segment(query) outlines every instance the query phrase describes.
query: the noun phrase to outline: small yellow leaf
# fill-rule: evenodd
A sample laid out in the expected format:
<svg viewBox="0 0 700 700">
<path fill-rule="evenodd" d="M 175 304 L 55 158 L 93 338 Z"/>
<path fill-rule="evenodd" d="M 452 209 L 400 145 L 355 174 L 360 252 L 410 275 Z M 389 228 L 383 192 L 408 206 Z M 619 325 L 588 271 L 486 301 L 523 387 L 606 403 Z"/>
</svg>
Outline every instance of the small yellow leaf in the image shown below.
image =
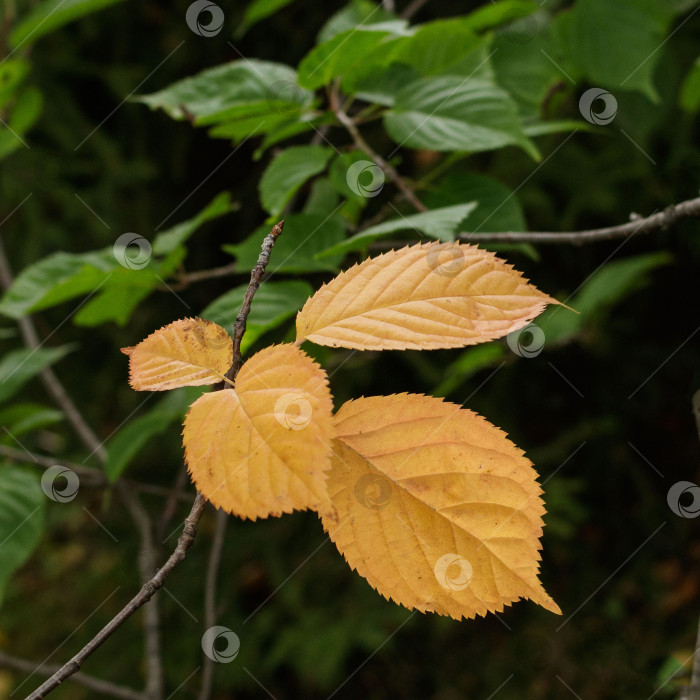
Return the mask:
<svg viewBox="0 0 700 700">
<path fill-rule="evenodd" d="M 419 244 L 370 258 L 342 273 L 315 293 L 297 315 L 297 343 L 308 340 L 321 345 L 367 350 L 455 348 L 493 340 L 521 328 L 542 312 L 547 304 L 559 302 L 538 290 L 510 265 L 490 252 L 468 244 L 435 242 L 428 244 Z"/>
<path fill-rule="evenodd" d="M 185 419 L 183 434 L 186 461 L 197 490 L 216 506 L 241 517 L 254 519 L 315 507 L 327 499 L 325 480 L 330 464 L 330 445 L 334 434 L 331 397 L 325 372 L 301 350 L 290 343 L 268 347 L 253 356 L 240 368 L 234 389 L 226 389 L 201 396 L 191 407 Z"/>
<path fill-rule="evenodd" d="M 176 321 L 154 332 L 136 346 L 121 349 L 130 359 L 130 385 L 137 390 L 165 390 L 179 387 L 207 385 L 220 382 L 232 363 L 233 353 L 232 341 L 226 330 L 214 323 L 197 318 L 188 318 Z"/>
<path fill-rule="evenodd" d="M 412 609 L 435 612 L 458 619 L 499 611 L 520 598 L 529 598 L 554 613 L 562 613 L 538 580 L 544 506 L 532 464 L 501 430 L 473 412 L 430 396 L 404 394 L 357 399 L 344 404 L 336 415 L 336 438 L 328 482 L 329 501 L 320 509 L 323 525 L 347 561 L 383 596 Z"/>
</svg>

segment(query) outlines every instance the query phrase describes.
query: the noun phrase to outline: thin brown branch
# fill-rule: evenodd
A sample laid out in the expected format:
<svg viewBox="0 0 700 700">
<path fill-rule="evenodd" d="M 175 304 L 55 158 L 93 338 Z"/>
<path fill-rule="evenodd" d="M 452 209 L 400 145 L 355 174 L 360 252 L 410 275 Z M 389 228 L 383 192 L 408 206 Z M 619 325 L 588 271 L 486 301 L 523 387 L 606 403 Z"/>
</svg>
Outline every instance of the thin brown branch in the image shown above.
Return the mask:
<svg viewBox="0 0 700 700">
<path fill-rule="evenodd" d="M 85 446 L 103 462 L 106 462 L 106 451 L 97 436 L 86 422 L 51 368 L 46 368 L 41 371 L 40 376 L 48 392 L 56 403 L 64 412 L 68 420 Z M 25 344 L 28 348 L 35 350 L 42 346 L 33 322 L 28 315 L 17 320 L 17 322 Z M 7 290 L 12 284 L 13 278 L 1 237 L 0 238 L 0 285 Z"/>
<path fill-rule="evenodd" d="M 157 527 L 156 534 L 159 541 L 163 541 L 166 532 L 172 519 L 175 514 L 178 502 L 183 496 L 189 500 L 185 494 L 185 488 L 187 481 L 187 467 L 183 464 L 179 470 L 173 486 L 167 491 L 168 495 Z"/>
<path fill-rule="evenodd" d="M 25 699 L 38 700 L 44 697 L 67 679 L 79 671 L 82 663 L 143 605 L 149 602 L 154 595 L 162 586 L 175 567 L 185 559 L 187 551 L 193 544 L 206 503 L 205 497 L 198 493 L 195 498 L 191 510 L 184 523 L 184 527 L 175 549 L 163 566 L 144 584 L 138 594 L 116 615 L 68 662 L 62 666 L 44 683 Z M 245 329 L 253 298 L 269 260 L 271 251 L 277 238 L 281 233 L 284 222 L 279 222 L 265 239 L 258 261 L 251 274 L 251 278 L 242 307 L 234 327 L 234 363 L 227 374 L 231 374 L 230 381 L 234 380 L 241 362 L 240 345 Z"/>
<path fill-rule="evenodd" d="M 253 298 L 259 288 L 262 277 L 269 262 L 271 252 L 277 239 L 282 232 L 284 225 L 284 220 L 274 226 L 263 242 L 258 260 L 251 273 L 250 281 L 240 310 L 235 320 L 233 332 L 233 364 L 225 376 L 230 382 L 234 382 L 242 361 L 240 346 L 246 329 L 247 319 L 250 312 Z"/>
<path fill-rule="evenodd" d="M 150 700 L 161 700 L 164 694 L 163 673 L 161 655 L 160 615 L 157 596 L 150 604 L 144 608 L 144 628 L 146 675 L 146 693 Z M 154 545 L 152 525 L 149 515 L 137 495 L 128 489 L 123 483 L 117 482 L 117 489 L 139 531 L 140 539 L 139 566 L 142 584 L 146 584 L 156 574 L 156 553 Z"/>
<path fill-rule="evenodd" d="M 352 118 L 348 116 L 339 103 L 337 97 L 331 93 L 331 107 L 340 123 L 344 126 L 352 138 L 355 146 L 369 157 L 399 189 L 405 197 L 417 211 L 422 212 L 428 211 L 427 207 L 423 204 L 393 165 L 380 156 L 364 139 Z"/>
<path fill-rule="evenodd" d="M 226 265 L 206 270 L 184 273 L 178 276 L 176 284 L 166 287 L 162 287 L 162 291 L 177 291 L 187 288 L 190 284 L 205 280 L 229 276 L 237 272 L 237 263 L 233 262 Z"/>
<path fill-rule="evenodd" d="M 175 567 L 185 559 L 187 551 L 194 541 L 201 516 L 206 504 L 206 500 L 201 494 L 197 494 L 190 512 L 184 523 L 184 529 L 178 540 L 177 546 L 163 566 L 141 589 L 137 595 L 116 615 L 68 662 L 62 666 L 43 684 L 28 696 L 26 700 L 38 700 L 44 697 L 64 681 L 79 671 L 82 664 L 97 649 L 128 619 L 142 606 L 149 601 L 162 586 Z"/>
<path fill-rule="evenodd" d="M 402 19 L 409 19 L 413 17 L 426 3 L 427 5 L 428 0 L 413 0 L 400 15 Z"/>
<path fill-rule="evenodd" d="M 108 696 L 123 700 L 148 700 L 147 696 L 134 690 L 80 672 L 73 675 L 73 680 L 77 683 L 104 696 Z M 40 664 L 13 656 L 0 651 L 0 667 L 28 673 L 37 673 L 48 675 L 55 673 L 60 667 L 53 665 Z"/>
<path fill-rule="evenodd" d="M 31 464 L 44 468 L 49 468 L 58 464 L 74 471 L 80 480 L 80 487 L 95 488 L 105 488 L 111 486 L 107 477 L 103 472 L 96 469 L 54 457 L 39 454 L 5 445 L 0 445 L 0 455 L 16 463 Z M 137 492 L 169 498 L 173 497 L 172 490 L 156 485 L 143 483 L 135 480 L 121 478 L 120 483 Z M 191 498 L 182 490 L 174 495 L 175 502 L 184 501 L 191 503 Z"/>
<path fill-rule="evenodd" d="M 216 527 L 209 558 L 205 582 L 204 610 L 205 628 L 209 629 L 215 625 L 217 620 L 217 610 L 216 606 L 217 594 L 217 579 L 218 575 L 228 519 L 228 514 L 219 509 L 216 514 Z M 214 665 L 212 659 L 205 654 L 202 661 L 202 682 L 198 700 L 209 700 L 211 695 Z"/>
<path fill-rule="evenodd" d="M 700 216 L 700 198 L 695 198 L 670 206 L 645 218 L 635 217 L 630 222 L 616 226 L 571 232 L 543 232 L 539 231 L 525 232 L 484 232 L 472 233 L 464 232 L 459 235 L 460 239 L 467 242 L 490 241 L 546 243 L 558 243 L 581 244 L 610 239 L 629 237 L 636 234 L 649 232 L 660 229 L 667 229 L 673 226 L 678 220 L 691 217 Z"/>
</svg>

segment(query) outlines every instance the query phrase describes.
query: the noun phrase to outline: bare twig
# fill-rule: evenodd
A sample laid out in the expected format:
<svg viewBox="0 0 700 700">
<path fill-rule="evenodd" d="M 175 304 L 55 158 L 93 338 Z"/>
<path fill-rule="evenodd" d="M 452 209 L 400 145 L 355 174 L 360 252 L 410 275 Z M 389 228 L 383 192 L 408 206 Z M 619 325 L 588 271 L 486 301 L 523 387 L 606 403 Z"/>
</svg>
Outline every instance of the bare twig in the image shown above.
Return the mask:
<svg viewBox="0 0 700 700">
<path fill-rule="evenodd" d="M 204 609 L 205 627 L 209 629 L 215 625 L 217 620 L 216 602 L 217 598 L 217 580 L 228 519 L 228 514 L 219 509 L 216 514 L 216 525 L 215 534 L 212 542 L 205 583 Z M 214 667 L 212 659 L 205 654 L 202 661 L 202 682 L 198 700 L 209 700 L 211 693 Z"/>
<path fill-rule="evenodd" d="M 413 0 L 400 15 L 402 19 L 409 19 L 413 17 L 426 3 L 427 5 L 428 0 Z"/>
<path fill-rule="evenodd" d="M 352 118 L 348 116 L 338 102 L 337 97 L 333 97 L 331 106 L 337 118 L 346 129 L 352 138 L 354 143 L 357 148 L 365 153 L 386 175 L 400 190 L 404 196 L 419 212 L 423 212 L 427 211 L 427 207 L 423 204 L 403 178 L 393 166 L 372 149 L 362 136 Z"/>
<path fill-rule="evenodd" d="M 183 464 L 178 472 L 174 485 L 168 491 L 168 497 L 164 506 L 160 520 L 157 527 L 156 535 L 159 541 L 163 541 L 171 520 L 174 517 L 178 502 L 185 494 L 185 488 L 187 481 L 187 467 Z"/>
<path fill-rule="evenodd" d="M 149 700 L 145 695 L 134 690 L 79 672 L 73 675 L 73 679 L 76 683 L 101 694 L 103 696 L 108 696 L 124 700 Z M 0 652 L 0 667 L 6 668 L 29 673 L 41 673 L 45 675 L 50 675 L 56 672 L 60 667 L 56 666 L 36 663 Z"/>
<path fill-rule="evenodd" d="M 65 680 L 78 672 L 83 662 L 141 607 L 148 602 L 161 587 L 174 568 L 183 561 L 196 536 L 198 525 L 206 504 L 205 498 L 198 492 L 175 549 L 163 566 L 142 587 L 138 594 L 116 615 L 68 662 L 59 668 L 51 677 L 29 696 L 25 700 L 38 700 L 44 697 Z M 233 382 L 241 363 L 240 347 L 253 297 L 260 285 L 260 281 L 269 261 L 270 253 L 277 238 L 281 233 L 284 222 L 279 222 L 265 239 L 257 264 L 251 274 L 251 278 L 240 313 L 238 314 L 234 328 L 234 353 L 233 364 L 226 377 Z"/>
<path fill-rule="evenodd" d="M 679 203 L 668 207 L 663 211 L 655 213 L 645 218 L 636 217 L 630 222 L 617 226 L 571 232 L 496 232 L 460 233 L 460 239 L 468 242 L 491 241 L 546 243 L 561 243 L 580 244 L 615 238 L 626 237 L 640 233 L 647 233 L 653 230 L 669 228 L 681 219 L 700 215 L 700 197 Z"/>
<path fill-rule="evenodd" d="M 144 628 L 146 675 L 146 693 L 150 700 L 160 700 L 163 696 L 163 676 L 161 650 L 160 621 L 158 598 L 156 597 L 151 604 L 144 608 Z M 139 565 L 142 584 L 147 584 L 157 571 L 155 552 L 151 519 L 138 497 L 121 483 L 117 482 L 117 489 L 139 531 L 140 539 Z"/>
<path fill-rule="evenodd" d="M 235 320 L 233 336 L 233 364 L 225 376 L 232 383 L 235 379 L 242 361 L 240 348 L 242 339 L 246 329 L 247 318 L 250 312 L 252 299 L 259 288 L 261 279 L 269 262 L 271 251 L 284 226 L 284 220 L 273 226 L 271 233 L 266 236 L 263 242 L 258 260 L 251 273 L 250 281 L 240 310 Z"/>
<path fill-rule="evenodd" d="M 137 595 L 116 615 L 68 662 L 62 666 L 43 684 L 28 696 L 26 700 L 38 700 L 44 697 L 69 677 L 78 672 L 83 662 L 113 634 L 118 628 L 142 606 L 149 601 L 162 586 L 172 571 L 185 557 L 196 536 L 198 524 L 207 501 L 201 494 L 197 494 L 190 512 L 184 523 L 184 528 L 178 540 L 177 546 L 163 566 L 141 589 Z"/>
<path fill-rule="evenodd" d="M 102 462 L 106 461 L 106 451 L 97 436 L 85 421 L 53 371 L 49 368 L 44 368 L 40 375 L 47 390 L 57 404 L 64 412 L 67 418 L 86 447 L 99 457 Z M 34 350 L 40 348 L 42 344 L 39 339 L 36 329 L 30 317 L 26 315 L 17 321 L 24 342 L 27 347 Z M 12 284 L 13 278 L 0 236 L 0 285 L 7 290 Z"/>
<path fill-rule="evenodd" d="M 164 291 L 170 291 L 174 290 L 178 291 L 187 287 L 192 283 L 210 279 L 229 276 L 237 271 L 237 263 L 233 262 L 226 265 L 211 269 L 186 273 L 178 276 L 176 285 L 164 286 L 160 289 Z"/>
<path fill-rule="evenodd" d="M 0 455 L 14 462 L 25 464 L 32 464 L 44 468 L 49 468 L 55 465 L 61 465 L 74 471 L 79 478 L 81 487 L 96 488 L 105 488 L 111 486 L 107 477 L 103 472 L 93 468 L 71 462 L 55 457 L 47 456 L 5 445 L 0 445 Z M 165 497 L 169 499 L 174 498 L 175 502 L 180 501 L 191 502 L 191 498 L 183 491 L 173 494 L 172 490 L 156 485 L 143 483 L 135 480 L 121 478 L 119 481 L 128 488 L 137 492 Z"/>
</svg>

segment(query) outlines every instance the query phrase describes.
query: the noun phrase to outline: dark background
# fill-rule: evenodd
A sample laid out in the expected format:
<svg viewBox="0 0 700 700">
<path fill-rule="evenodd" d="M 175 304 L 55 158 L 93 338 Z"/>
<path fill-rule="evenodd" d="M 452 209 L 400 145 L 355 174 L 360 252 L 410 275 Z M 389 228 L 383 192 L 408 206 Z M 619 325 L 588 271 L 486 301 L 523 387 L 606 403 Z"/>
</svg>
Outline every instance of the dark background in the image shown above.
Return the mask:
<svg viewBox="0 0 700 700">
<path fill-rule="evenodd" d="M 222 604 L 219 621 L 239 634 L 242 650 L 234 663 L 215 666 L 215 699 L 267 697 L 253 676 L 276 698 L 371 698 L 650 698 L 670 671 L 692 654 L 700 608 L 700 520 L 678 518 L 667 506 L 666 491 L 678 480 L 698 481 L 700 446 L 690 398 L 700 387 L 698 364 L 700 225 L 687 219 L 664 231 L 594 244 L 538 246 L 539 261 L 514 251 L 505 255 L 540 288 L 564 301 L 604 264 L 645 253 L 668 251 L 670 260 L 566 343 L 546 347 L 535 359 L 510 354 L 459 383 L 446 397 L 486 416 L 526 451 L 543 478 L 547 510 L 541 580 L 565 613 L 562 618 L 522 601 L 500 615 L 462 622 L 410 612 L 384 600 L 348 568 L 313 513 L 301 513 L 254 523 L 230 519 L 219 580 Z M 194 36 L 182 21 L 188 3 L 145 1 L 114 6 L 43 38 L 31 49 L 32 81 L 44 93 L 45 109 L 25 148 L 3 161 L 0 171 L 2 217 L 32 191 L 32 199 L 1 227 L 15 272 L 55 250 L 79 252 L 107 247 L 124 231 L 146 235 L 230 154 L 231 144 L 127 101 L 76 151 L 76 147 L 183 39 L 186 43 L 136 91 L 150 93 L 207 67 L 238 58 L 223 34 L 211 40 Z M 470 158 L 468 170 L 487 174 L 514 189 L 529 177 L 518 193 L 530 229 L 562 231 L 624 223 L 632 211 L 645 215 L 698 194 L 698 121 L 676 107 L 679 82 L 697 53 L 700 26 L 696 17 L 681 27 L 664 48 L 655 77 L 663 99 L 656 106 L 637 94 L 619 95 L 621 123 L 655 162 L 618 131 L 576 134 L 541 168 L 515 147 Z M 61 664 L 80 648 L 138 589 L 137 538 L 118 498 L 85 489 L 69 508 L 52 504 L 40 548 L 14 578 L 0 612 L 0 647 L 24 658 Z M 125 327 L 80 328 L 67 323 L 50 343 L 76 342 L 79 349 L 56 370 L 101 438 L 110 434 L 143 400 L 127 386 L 126 359 L 118 351 L 186 312 L 175 296 L 160 292 L 143 303 Z M 203 576 L 215 519 L 208 511 L 194 547 L 160 594 L 168 691 L 195 698 L 201 654 Z M 244 240 L 264 219 L 255 188 L 269 157 L 253 162 L 254 144 L 246 144 L 182 206 L 173 222 L 196 214 L 221 190 L 230 190 L 239 210 L 206 226 L 189 247 L 188 271 L 216 267 L 230 261 L 220 245 Z M 349 397 L 410 391 L 431 393 L 461 351 L 358 353 L 314 349 L 329 372 L 337 406 Z M 234 42 L 241 54 L 296 65 L 339 2 L 293 3 Z M 143 673 L 141 619 L 137 614 L 86 663 L 86 672 L 138 688 Z M 169 488 L 182 466 L 178 425 L 148 445 L 128 470 L 130 477 Z M 81 462 L 86 454 L 66 425 L 37 435 L 32 447 Z M 244 275 L 197 284 L 177 293 L 194 309 L 201 309 Z M 422 8 L 415 22 L 467 11 L 480 3 L 431 3 Z M 35 320 L 47 335 L 69 312 L 66 304 L 41 313 Z M 95 697 L 70 681 L 54 693 L 56 699 Z M 403 153 L 402 173 L 421 175 L 421 153 Z M 22 681 L 26 674 L 1 671 L 0 696 Z M 569 135 L 558 134 L 537 139 L 545 158 Z M 380 128 L 365 133 L 379 153 L 393 148 Z M 230 35 L 242 10 L 239 3 L 223 3 Z M 556 106 L 560 114 L 578 118 L 576 93 Z M 44 400 L 39 382 L 28 386 L 24 398 Z M 149 496 L 146 505 L 155 516 L 162 509 L 162 496 Z M 158 560 L 163 562 L 175 544 L 175 535 L 161 545 Z M 86 515 L 84 507 L 97 514 L 117 543 Z M 169 530 L 187 514 L 189 505 L 183 501 Z M 76 198 L 76 193 L 107 223 L 108 229 Z M 13 698 L 38 685 L 37 674 Z M 283 339 L 287 325 L 264 339 Z M 308 276 L 315 287 L 331 276 Z M 329 136 L 347 144 L 340 128 Z M 674 697 L 666 687 L 653 697 Z"/>
</svg>

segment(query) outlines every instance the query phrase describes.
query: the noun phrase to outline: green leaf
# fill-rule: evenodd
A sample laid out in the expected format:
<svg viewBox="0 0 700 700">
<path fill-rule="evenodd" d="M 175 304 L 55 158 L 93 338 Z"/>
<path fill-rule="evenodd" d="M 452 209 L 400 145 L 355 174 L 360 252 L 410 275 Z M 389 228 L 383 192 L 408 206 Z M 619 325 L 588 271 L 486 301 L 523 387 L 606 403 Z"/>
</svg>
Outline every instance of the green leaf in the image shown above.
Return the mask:
<svg viewBox="0 0 700 700">
<path fill-rule="evenodd" d="M 293 146 L 283 151 L 274 158 L 264 172 L 259 185 L 260 195 L 262 206 L 273 217 L 278 216 L 297 190 L 310 178 L 322 172 L 333 154 L 333 150 L 324 146 L 313 145 L 309 146 Z"/>
<path fill-rule="evenodd" d="M 26 562 L 39 542 L 43 529 L 46 498 L 41 488 L 39 476 L 24 469 L 6 464 L 0 468 L 0 601 L 2 600 L 8 581 L 16 570 Z"/>
<path fill-rule="evenodd" d="M 107 442 L 106 449 L 108 457 L 104 469 L 107 476 L 112 483 L 117 480 L 133 460 L 152 438 L 164 432 L 174 422 L 182 420 L 190 405 L 202 392 L 200 387 L 184 387 L 169 392 L 149 411 L 144 415 L 132 420 Z"/>
<path fill-rule="evenodd" d="M 579 0 L 570 12 L 569 39 L 568 48 L 571 60 L 575 61 L 595 87 L 622 88 L 629 90 L 638 89 L 654 101 L 659 98 L 651 80 L 668 25 L 672 15 L 672 9 L 665 5 L 665 0 L 617 0 L 611 3 L 607 0 Z"/>
<path fill-rule="evenodd" d="M 408 216 L 403 216 L 370 227 L 319 255 L 324 258 L 328 255 L 336 255 L 366 248 L 369 244 L 380 238 L 402 230 L 412 230 L 440 240 L 452 240 L 458 231 L 459 224 L 477 207 L 477 202 L 470 202 L 458 205 L 446 207 Z"/>
<path fill-rule="evenodd" d="M 247 5 L 241 23 L 235 33 L 236 38 L 240 38 L 247 32 L 250 27 L 273 14 L 278 10 L 290 4 L 294 0 L 254 0 Z"/>
<path fill-rule="evenodd" d="M 14 442 L 14 439 L 26 433 L 43 428 L 63 420 L 63 414 L 57 410 L 33 403 L 14 403 L 0 409 L 0 425 L 6 428 L 11 435 L 0 436 L 0 442 Z"/>
<path fill-rule="evenodd" d="M 153 243 L 152 250 L 155 255 L 165 255 L 186 242 L 189 237 L 206 222 L 222 216 L 232 211 L 231 199 L 229 192 L 223 192 L 218 195 L 201 211 L 194 217 L 158 234 Z"/>
<path fill-rule="evenodd" d="M 247 329 L 242 341 L 242 350 L 245 351 L 253 345 L 258 338 L 268 331 L 280 325 L 295 314 L 313 293 L 313 288 L 308 283 L 297 280 L 278 282 L 264 282 L 256 294 L 247 323 Z M 225 327 L 232 328 L 249 285 L 242 285 L 231 290 L 211 303 L 199 316 Z"/>
<path fill-rule="evenodd" d="M 422 197 L 423 202 L 431 209 L 456 205 L 465 200 L 475 201 L 477 204 L 458 225 L 458 232 L 470 232 L 487 231 L 491 232 L 510 231 L 521 231 L 527 228 L 519 201 L 512 191 L 499 182 L 491 178 L 470 172 L 459 172 L 452 172 L 438 180 Z"/>
<path fill-rule="evenodd" d="M 4 106 L 15 95 L 17 90 L 22 83 L 29 72 L 30 68 L 30 64 L 25 58 L 6 58 L 0 65 L 0 106 Z"/>
<path fill-rule="evenodd" d="M 0 124 L 0 159 L 23 147 L 28 148 L 23 137 L 26 133 L 35 123 L 41 114 L 43 99 L 38 89 L 34 88 L 28 88 L 21 93 L 12 109 L 8 124 Z"/>
<path fill-rule="evenodd" d="M 462 19 L 467 27 L 476 32 L 495 27 L 526 17 L 536 11 L 541 3 L 537 3 L 530 0 L 502 0 L 498 2 L 493 2 L 478 8 Z"/>
<path fill-rule="evenodd" d="M 539 154 L 523 132 L 515 104 L 503 89 L 487 81 L 451 76 L 418 80 L 405 86 L 397 95 L 394 107 L 384 118 L 385 126 L 390 136 L 401 146 L 439 151 L 459 151 L 476 152 L 490 150 L 509 145 L 519 145 L 535 158 Z"/>
<path fill-rule="evenodd" d="M 683 110 L 689 113 L 693 114 L 700 109 L 700 57 L 698 57 L 684 79 L 680 89 L 679 103 Z"/>
<path fill-rule="evenodd" d="M 32 43 L 42 36 L 54 31 L 66 24 L 89 14 L 123 1 L 124 0 L 44 0 L 23 18 L 10 34 L 10 43 L 12 47 L 16 47 L 31 39 Z"/>
<path fill-rule="evenodd" d="M 358 73 L 365 73 L 371 65 L 379 70 L 386 61 L 374 62 L 367 56 L 382 44 L 395 38 L 403 31 L 403 26 L 392 24 L 388 29 L 383 25 L 358 26 L 335 36 L 328 41 L 312 49 L 304 58 L 298 66 L 298 80 L 302 87 L 313 89 L 329 84 L 333 79 L 340 78 L 347 79 Z"/>
<path fill-rule="evenodd" d="M 20 318 L 30 312 L 46 308 L 96 289 L 110 276 L 117 263 L 111 250 L 78 254 L 59 252 L 49 256 L 29 266 L 22 271 L 0 301 L 0 312 L 13 318 Z"/>
<path fill-rule="evenodd" d="M 405 27 L 407 23 L 401 20 L 397 20 L 395 16 L 385 10 L 382 6 L 368 0 L 354 0 L 340 10 L 328 20 L 319 33 L 317 44 L 323 44 L 337 35 L 360 26 L 398 22 L 397 26 Z"/>
<path fill-rule="evenodd" d="M 317 214 L 306 213 L 290 215 L 285 220 L 284 231 L 275 244 L 275 254 L 271 258 L 267 269 L 271 272 L 302 273 L 335 270 L 342 259 L 342 255 L 324 255 L 321 260 L 319 255 L 345 239 L 345 229 L 343 221 L 339 215 Z M 269 229 L 269 225 L 262 225 L 250 237 L 240 244 L 223 246 L 225 250 L 236 257 L 238 269 L 242 271 L 252 269 L 260 253 L 261 242 Z"/>
<path fill-rule="evenodd" d="M 70 345 L 54 348 L 22 349 L 12 351 L 6 354 L 0 362 L 0 401 L 4 401 L 12 396 L 28 381 L 44 369 L 61 359 L 73 349 Z"/>
<path fill-rule="evenodd" d="M 312 103 L 313 94 L 298 87 L 296 72 L 287 65 L 252 59 L 246 59 L 221 65 L 175 83 L 158 92 L 135 98 L 153 109 L 163 109 L 171 118 L 179 120 L 194 118 L 198 125 L 212 124 L 234 118 L 279 113 L 288 115 L 298 113 Z"/>
<path fill-rule="evenodd" d="M 518 43 L 506 34 L 497 34 L 492 45 L 494 51 L 491 61 L 496 72 L 498 84 L 507 90 L 516 101 L 522 114 L 539 117 L 543 103 L 556 83 L 566 79 L 558 61 L 552 61 L 549 57 L 553 51 L 549 39 L 544 30 L 541 30 L 526 43 Z"/>
</svg>

